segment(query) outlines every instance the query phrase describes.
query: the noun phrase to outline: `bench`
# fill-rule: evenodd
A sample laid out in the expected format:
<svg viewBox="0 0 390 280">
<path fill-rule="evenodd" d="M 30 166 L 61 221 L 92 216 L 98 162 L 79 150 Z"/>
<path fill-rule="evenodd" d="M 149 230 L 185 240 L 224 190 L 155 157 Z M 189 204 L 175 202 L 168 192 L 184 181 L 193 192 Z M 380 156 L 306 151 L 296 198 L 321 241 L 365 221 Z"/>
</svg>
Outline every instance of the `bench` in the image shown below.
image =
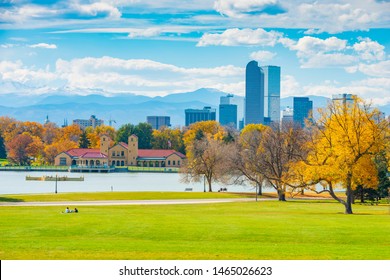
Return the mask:
<svg viewBox="0 0 390 280">
<path fill-rule="evenodd" d="M 192 191 L 194 189 L 190 188 L 185 188 L 184 192 L 185 191 Z"/>
</svg>

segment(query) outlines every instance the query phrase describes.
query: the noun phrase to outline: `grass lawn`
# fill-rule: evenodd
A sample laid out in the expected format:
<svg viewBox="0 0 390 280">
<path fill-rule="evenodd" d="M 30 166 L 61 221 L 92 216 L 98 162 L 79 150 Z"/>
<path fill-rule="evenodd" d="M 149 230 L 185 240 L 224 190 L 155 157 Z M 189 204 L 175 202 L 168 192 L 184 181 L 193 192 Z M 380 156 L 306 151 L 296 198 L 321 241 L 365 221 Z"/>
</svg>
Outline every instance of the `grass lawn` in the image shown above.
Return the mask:
<svg viewBox="0 0 390 280">
<path fill-rule="evenodd" d="M 187 205 L 90 206 L 79 207 L 80 214 L 62 214 L 63 207 L 58 206 L 42 207 L 0 207 L 0 259 L 169 259 L 350 259 L 390 259 L 390 218 L 389 205 L 370 206 L 364 205 L 354 205 L 354 215 L 343 215 L 343 206 L 338 203 L 314 201 L 292 201 L 287 202 L 263 201 L 259 202 L 244 202 L 217 204 Z"/>
</svg>

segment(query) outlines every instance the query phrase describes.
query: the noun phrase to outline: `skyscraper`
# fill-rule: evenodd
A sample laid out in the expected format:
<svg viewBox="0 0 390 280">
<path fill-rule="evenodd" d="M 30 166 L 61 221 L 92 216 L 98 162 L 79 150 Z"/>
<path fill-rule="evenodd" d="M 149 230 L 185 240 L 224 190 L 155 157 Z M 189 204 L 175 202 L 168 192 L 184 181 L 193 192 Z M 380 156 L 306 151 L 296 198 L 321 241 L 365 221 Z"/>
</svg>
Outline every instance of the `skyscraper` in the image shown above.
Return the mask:
<svg viewBox="0 0 390 280">
<path fill-rule="evenodd" d="M 246 82 L 245 105 L 245 124 L 255 124 L 264 123 L 264 76 L 263 71 L 258 65 L 257 61 L 250 61 L 246 67 Z"/>
<path fill-rule="evenodd" d="M 171 126 L 170 121 L 170 117 L 168 116 L 147 116 L 147 123 L 151 124 L 152 128 L 158 130 L 160 127 L 164 126 L 169 127 Z"/>
<path fill-rule="evenodd" d="M 193 123 L 201 121 L 216 120 L 216 109 L 209 107 L 205 107 L 202 109 L 186 109 L 185 112 L 185 125 L 188 126 Z"/>
<path fill-rule="evenodd" d="M 305 125 L 305 119 L 310 118 L 311 118 L 312 111 L 313 109 L 313 105 L 312 101 L 310 101 L 308 97 L 294 97 L 293 100 L 293 119 L 294 123 L 298 124 L 302 127 L 306 126 Z"/>
<path fill-rule="evenodd" d="M 219 114 L 219 121 L 221 125 L 224 125 L 233 127 L 237 129 L 237 105 L 235 104 L 231 104 L 231 100 L 234 96 L 232 94 L 228 94 L 228 95 L 220 97 Z"/>
<path fill-rule="evenodd" d="M 353 104 L 354 100 L 357 96 L 352 94 L 342 93 L 344 94 L 336 94 L 332 95 L 332 101 L 335 103 L 339 103 L 345 105 L 349 104 Z"/>
<path fill-rule="evenodd" d="M 280 123 L 280 84 L 281 68 L 278 66 L 260 66 L 264 74 L 264 117 L 268 117 L 271 123 L 273 122 Z"/>
</svg>

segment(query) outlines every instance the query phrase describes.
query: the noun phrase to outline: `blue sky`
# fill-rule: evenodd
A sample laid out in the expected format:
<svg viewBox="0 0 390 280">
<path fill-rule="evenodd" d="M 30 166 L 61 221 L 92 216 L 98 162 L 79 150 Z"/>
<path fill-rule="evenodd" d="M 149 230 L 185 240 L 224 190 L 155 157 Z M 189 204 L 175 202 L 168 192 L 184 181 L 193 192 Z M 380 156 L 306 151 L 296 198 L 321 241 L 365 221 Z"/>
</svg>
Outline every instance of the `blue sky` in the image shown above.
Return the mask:
<svg viewBox="0 0 390 280">
<path fill-rule="evenodd" d="M 205 86 L 244 96 L 245 79 L 245 65 L 251 60 L 258 60 L 260 65 L 277 65 L 282 67 L 282 96 L 327 95 L 346 92 L 357 94 L 378 104 L 390 103 L 390 62 L 388 53 L 390 37 L 390 1 L 360 0 L 351 1 L 335 0 L 312 1 L 282 0 L 214 0 L 182 1 L 170 0 L 154 1 L 150 0 L 46 1 L 2 0 L 0 6 L 0 94 L 12 93 L 29 94 L 61 93 L 74 94 L 102 93 L 108 95 L 118 93 L 132 93 L 153 96 L 192 91 Z"/>
</svg>

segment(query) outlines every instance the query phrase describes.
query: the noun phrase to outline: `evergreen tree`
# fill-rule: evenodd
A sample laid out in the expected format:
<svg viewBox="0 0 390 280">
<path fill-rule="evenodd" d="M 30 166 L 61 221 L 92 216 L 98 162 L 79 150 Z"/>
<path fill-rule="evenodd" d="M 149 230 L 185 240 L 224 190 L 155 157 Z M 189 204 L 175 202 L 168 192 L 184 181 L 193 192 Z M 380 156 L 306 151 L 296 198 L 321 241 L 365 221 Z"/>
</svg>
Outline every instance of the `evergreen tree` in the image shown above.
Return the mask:
<svg viewBox="0 0 390 280">
<path fill-rule="evenodd" d="M 89 148 L 90 146 L 90 141 L 87 136 L 87 133 L 84 131 L 81 135 L 79 141 L 79 148 Z"/>
</svg>

